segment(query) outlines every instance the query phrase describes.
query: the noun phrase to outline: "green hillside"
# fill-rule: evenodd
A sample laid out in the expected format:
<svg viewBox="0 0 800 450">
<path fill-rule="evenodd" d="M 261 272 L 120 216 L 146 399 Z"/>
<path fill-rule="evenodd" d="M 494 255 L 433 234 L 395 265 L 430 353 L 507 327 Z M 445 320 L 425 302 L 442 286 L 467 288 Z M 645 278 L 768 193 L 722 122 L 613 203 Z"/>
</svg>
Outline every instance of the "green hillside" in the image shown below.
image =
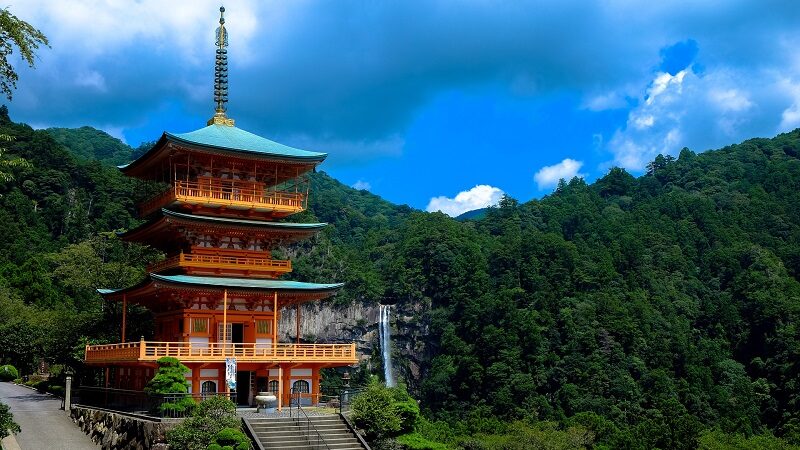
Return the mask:
<svg viewBox="0 0 800 450">
<path fill-rule="evenodd" d="M 508 197 L 482 219 L 462 221 L 393 205 L 368 192 L 353 190 L 321 172 L 314 174 L 310 210 L 291 220 L 330 222 L 330 226 L 315 239 L 281 251 L 293 253 L 296 280 L 347 282 L 335 303 L 376 302 L 387 297 L 413 314 L 422 331 L 415 337 L 423 364 L 421 376 L 412 383 L 427 418 L 420 431 L 428 437 L 466 448 L 533 448 L 530 440 L 564 438 L 568 444 L 547 448 L 745 448 L 780 448 L 800 443 L 800 282 L 800 129 L 771 139 L 756 139 L 698 155 L 685 148 L 677 159 L 658 156 L 642 178 L 616 168 L 591 185 L 579 179 L 563 182 L 551 196 L 522 204 Z M 118 241 L 110 231 L 135 227 L 134 204 L 154 192 L 150 186 L 127 179 L 107 163 L 131 150 L 101 150 L 78 143 L 101 135 L 84 128 L 54 134 L 11 122 L 4 108 L 0 113 L 0 133 L 10 134 L 9 155 L 26 157 L 33 167 L 16 171 L 14 180 L 0 185 L 0 352 L 0 363 L 11 363 L 29 371 L 39 357 L 78 368 L 83 341 L 116 341 L 119 316 L 115 305 L 103 305 L 94 288 L 131 285 L 142 276 L 144 264 L 159 256 L 146 249 Z M 130 335 L 150 336 L 146 312 L 134 309 Z"/>
<path fill-rule="evenodd" d="M 55 141 L 64 146 L 75 156 L 85 159 L 95 159 L 111 165 L 121 165 L 131 160 L 132 149 L 120 140 L 92 127 L 85 126 L 77 129 L 63 128 L 50 128 L 46 130 Z"/>
</svg>

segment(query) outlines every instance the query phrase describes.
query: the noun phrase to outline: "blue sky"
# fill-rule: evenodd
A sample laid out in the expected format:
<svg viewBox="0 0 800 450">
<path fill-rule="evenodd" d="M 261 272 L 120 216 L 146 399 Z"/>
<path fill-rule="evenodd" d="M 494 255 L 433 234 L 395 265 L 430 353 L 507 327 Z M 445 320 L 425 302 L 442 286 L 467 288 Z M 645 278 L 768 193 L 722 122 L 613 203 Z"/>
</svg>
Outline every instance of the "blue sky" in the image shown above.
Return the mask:
<svg viewBox="0 0 800 450">
<path fill-rule="evenodd" d="M 230 40 L 230 114 L 242 128 L 283 143 L 331 154 L 321 168 L 348 185 L 367 189 L 391 201 L 454 215 L 496 202 L 504 192 L 522 201 L 548 194 L 561 177 L 583 176 L 590 182 L 616 165 L 638 174 L 657 153 L 677 154 L 684 146 L 700 152 L 757 136 L 768 137 L 800 126 L 800 9 L 791 1 L 523 1 L 477 0 L 469 1 L 239 0 L 225 2 Z M 52 48 L 41 50 L 35 71 L 20 65 L 20 86 L 9 106 L 13 119 L 36 127 L 92 125 L 134 145 L 158 138 L 163 131 L 184 132 L 202 127 L 212 114 L 213 32 L 217 25 L 219 2 L 141 0 L 136 2 L 11 0 L 10 11 L 41 29 L 50 38 Z"/>
</svg>

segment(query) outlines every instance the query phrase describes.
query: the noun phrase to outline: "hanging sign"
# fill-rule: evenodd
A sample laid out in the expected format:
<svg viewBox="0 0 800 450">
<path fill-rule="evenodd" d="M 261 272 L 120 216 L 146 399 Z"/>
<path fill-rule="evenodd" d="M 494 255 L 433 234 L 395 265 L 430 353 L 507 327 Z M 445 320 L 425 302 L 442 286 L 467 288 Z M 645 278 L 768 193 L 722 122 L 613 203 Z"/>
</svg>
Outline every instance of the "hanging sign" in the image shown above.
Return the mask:
<svg viewBox="0 0 800 450">
<path fill-rule="evenodd" d="M 236 358 L 225 358 L 226 380 L 229 390 L 234 391 L 236 390 L 236 381 L 237 365 Z"/>
</svg>

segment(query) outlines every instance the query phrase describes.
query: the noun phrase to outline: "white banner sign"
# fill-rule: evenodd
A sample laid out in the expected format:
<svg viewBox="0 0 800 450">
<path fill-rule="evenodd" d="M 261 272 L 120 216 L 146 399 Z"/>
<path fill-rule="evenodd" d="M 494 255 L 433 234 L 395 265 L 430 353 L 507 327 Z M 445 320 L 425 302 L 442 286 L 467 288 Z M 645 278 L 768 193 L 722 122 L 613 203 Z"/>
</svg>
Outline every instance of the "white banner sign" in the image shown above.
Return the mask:
<svg viewBox="0 0 800 450">
<path fill-rule="evenodd" d="M 226 380 L 229 390 L 234 391 L 236 390 L 236 381 L 237 367 L 237 363 L 235 358 L 226 358 L 225 363 L 226 373 Z"/>
</svg>

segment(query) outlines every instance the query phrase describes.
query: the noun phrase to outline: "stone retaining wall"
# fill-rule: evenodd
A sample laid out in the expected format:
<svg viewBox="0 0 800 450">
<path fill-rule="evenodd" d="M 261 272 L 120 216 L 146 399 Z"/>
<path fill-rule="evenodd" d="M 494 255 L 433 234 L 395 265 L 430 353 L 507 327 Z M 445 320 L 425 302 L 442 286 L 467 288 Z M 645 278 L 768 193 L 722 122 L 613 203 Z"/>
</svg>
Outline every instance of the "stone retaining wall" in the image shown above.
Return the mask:
<svg viewBox="0 0 800 450">
<path fill-rule="evenodd" d="M 91 439 L 105 450 L 120 450 L 124 449 L 141 450 L 168 450 L 165 433 L 174 426 L 180 421 L 163 422 L 157 419 L 151 419 L 141 416 L 79 406 L 71 406 L 71 418 Z"/>
</svg>

